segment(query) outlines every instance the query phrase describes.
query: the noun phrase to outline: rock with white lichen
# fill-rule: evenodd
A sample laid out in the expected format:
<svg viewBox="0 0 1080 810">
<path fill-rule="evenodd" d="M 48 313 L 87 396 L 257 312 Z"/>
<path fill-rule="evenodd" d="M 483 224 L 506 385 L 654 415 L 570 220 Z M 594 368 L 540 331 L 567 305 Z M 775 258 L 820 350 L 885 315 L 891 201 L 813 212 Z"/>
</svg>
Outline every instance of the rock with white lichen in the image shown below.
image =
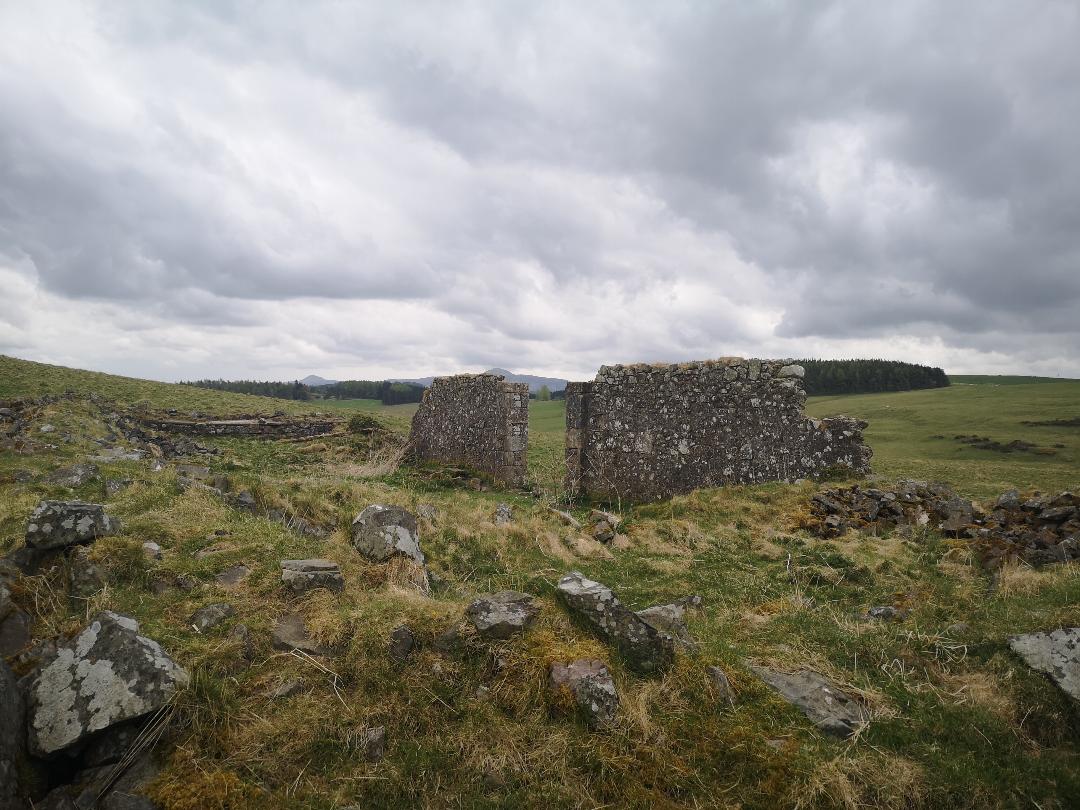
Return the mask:
<svg viewBox="0 0 1080 810">
<path fill-rule="evenodd" d="M 175 692 L 187 684 L 188 674 L 165 653 L 157 642 L 139 634 L 139 625 L 133 618 L 110 612 L 102 612 L 69 643 L 60 647 L 38 672 L 28 691 L 28 740 L 30 752 L 38 756 L 49 756 L 80 742 L 90 735 L 122 722 L 151 713 L 167 704 Z"/>
</svg>

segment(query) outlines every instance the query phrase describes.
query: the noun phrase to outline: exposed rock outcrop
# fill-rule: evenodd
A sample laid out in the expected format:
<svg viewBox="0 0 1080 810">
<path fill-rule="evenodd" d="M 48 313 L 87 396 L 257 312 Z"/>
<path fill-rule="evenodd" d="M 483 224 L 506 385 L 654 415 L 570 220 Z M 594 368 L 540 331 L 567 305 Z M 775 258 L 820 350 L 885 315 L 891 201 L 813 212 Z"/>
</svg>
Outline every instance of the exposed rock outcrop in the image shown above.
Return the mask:
<svg viewBox="0 0 1080 810">
<path fill-rule="evenodd" d="M 344 579 L 337 563 L 326 559 L 306 559 L 302 560 L 281 560 L 281 580 L 293 593 L 302 593 L 312 589 L 323 588 L 333 591 L 341 591 L 344 587 Z"/>
</svg>

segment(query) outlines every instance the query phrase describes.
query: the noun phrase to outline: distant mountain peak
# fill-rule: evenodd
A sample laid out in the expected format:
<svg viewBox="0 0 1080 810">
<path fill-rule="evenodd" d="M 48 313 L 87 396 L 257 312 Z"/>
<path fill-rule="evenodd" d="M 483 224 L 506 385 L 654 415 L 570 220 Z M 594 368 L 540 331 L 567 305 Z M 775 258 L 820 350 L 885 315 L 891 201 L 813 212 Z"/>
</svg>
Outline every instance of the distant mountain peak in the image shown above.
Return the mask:
<svg viewBox="0 0 1080 810">
<path fill-rule="evenodd" d="M 311 387 L 317 387 L 336 384 L 339 381 L 323 378 L 317 375 L 311 374 L 304 378 L 300 382 Z"/>
</svg>

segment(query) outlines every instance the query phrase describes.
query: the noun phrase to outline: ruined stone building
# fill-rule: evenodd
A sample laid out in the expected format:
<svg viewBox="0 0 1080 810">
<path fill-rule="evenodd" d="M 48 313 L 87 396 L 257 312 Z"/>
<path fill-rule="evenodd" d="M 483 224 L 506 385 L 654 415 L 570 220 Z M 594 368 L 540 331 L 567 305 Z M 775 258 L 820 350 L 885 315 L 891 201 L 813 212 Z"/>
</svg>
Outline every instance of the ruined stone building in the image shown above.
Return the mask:
<svg viewBox="0 0 1080 810">
<path fill-rule="evenodd" d="M 507 382 L 501 375 L 490 374 L 462 375 L 435 378 L 413 418 L 410 433 L 410 452 L 416 460 L 459 464 L 490 475 L 497 481 L 508 486 L 522 486 L 526 480 L 529 394 L 528 384 Z"/>
<path fill-rule="evenodd" d="M 803 368 L 786 362 L 726 358 L 718 360 L 670 365 L 603 366 L 592 382 L 570 383 L 567 388 L 566 483 L 573 492 L 611 499 L 652 500 L 705 487 L 810 477 L 836 465 L 867 474 L 872 450 L 861 441 L 865 423 L 845 416 L 819 420 L 804 416 Z"/>
</svg>

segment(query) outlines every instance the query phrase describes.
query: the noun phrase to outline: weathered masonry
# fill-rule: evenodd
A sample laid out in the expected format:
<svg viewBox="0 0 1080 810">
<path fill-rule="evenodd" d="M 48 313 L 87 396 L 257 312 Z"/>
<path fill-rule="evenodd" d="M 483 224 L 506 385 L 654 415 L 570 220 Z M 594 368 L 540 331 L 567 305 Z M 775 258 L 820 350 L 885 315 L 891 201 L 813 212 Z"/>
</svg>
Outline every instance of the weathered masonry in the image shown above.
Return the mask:
<svg viewBox="0 0 1080 810">
<path fill-rule="evenodd" d="M 573 492 L 611 498 L 653 500 L 704 487 L 778 480 L 791 481 L 840 465 L 867 474 L 872 450 L 861 441 L 865 422 L 843 416 L 817 420 L 804 416 L 803 368 L 789 362 L 724 358 L 719 360 L 669 365 L 602 366 L 592 382 L 569 383 L 566 390 L 566 443 L 567 485 Z"/>
<path fill-rule="evenodd" d="M 213 436 L 271 438 L 303 438 L 323 435 L 333 432 L 340 420 L 330 419 L 245 418 L 212 420 L 145 418 L 140 420 L 145 427 L 164 432 L 196 436 Z"/>
<path fill-rule="evenodd" d="M 526 479 L 529 392 L 527 383 L 508 383 L 502 376 L 491 374 L 463 375 L 436 378 L 425 393 L 411 424 L 410 445 L 412 456 L 419 461 L 434 461 L 460 464 L 490 475 L 497 481 L 509 486 L 521 486 Z"/>
</svg>

